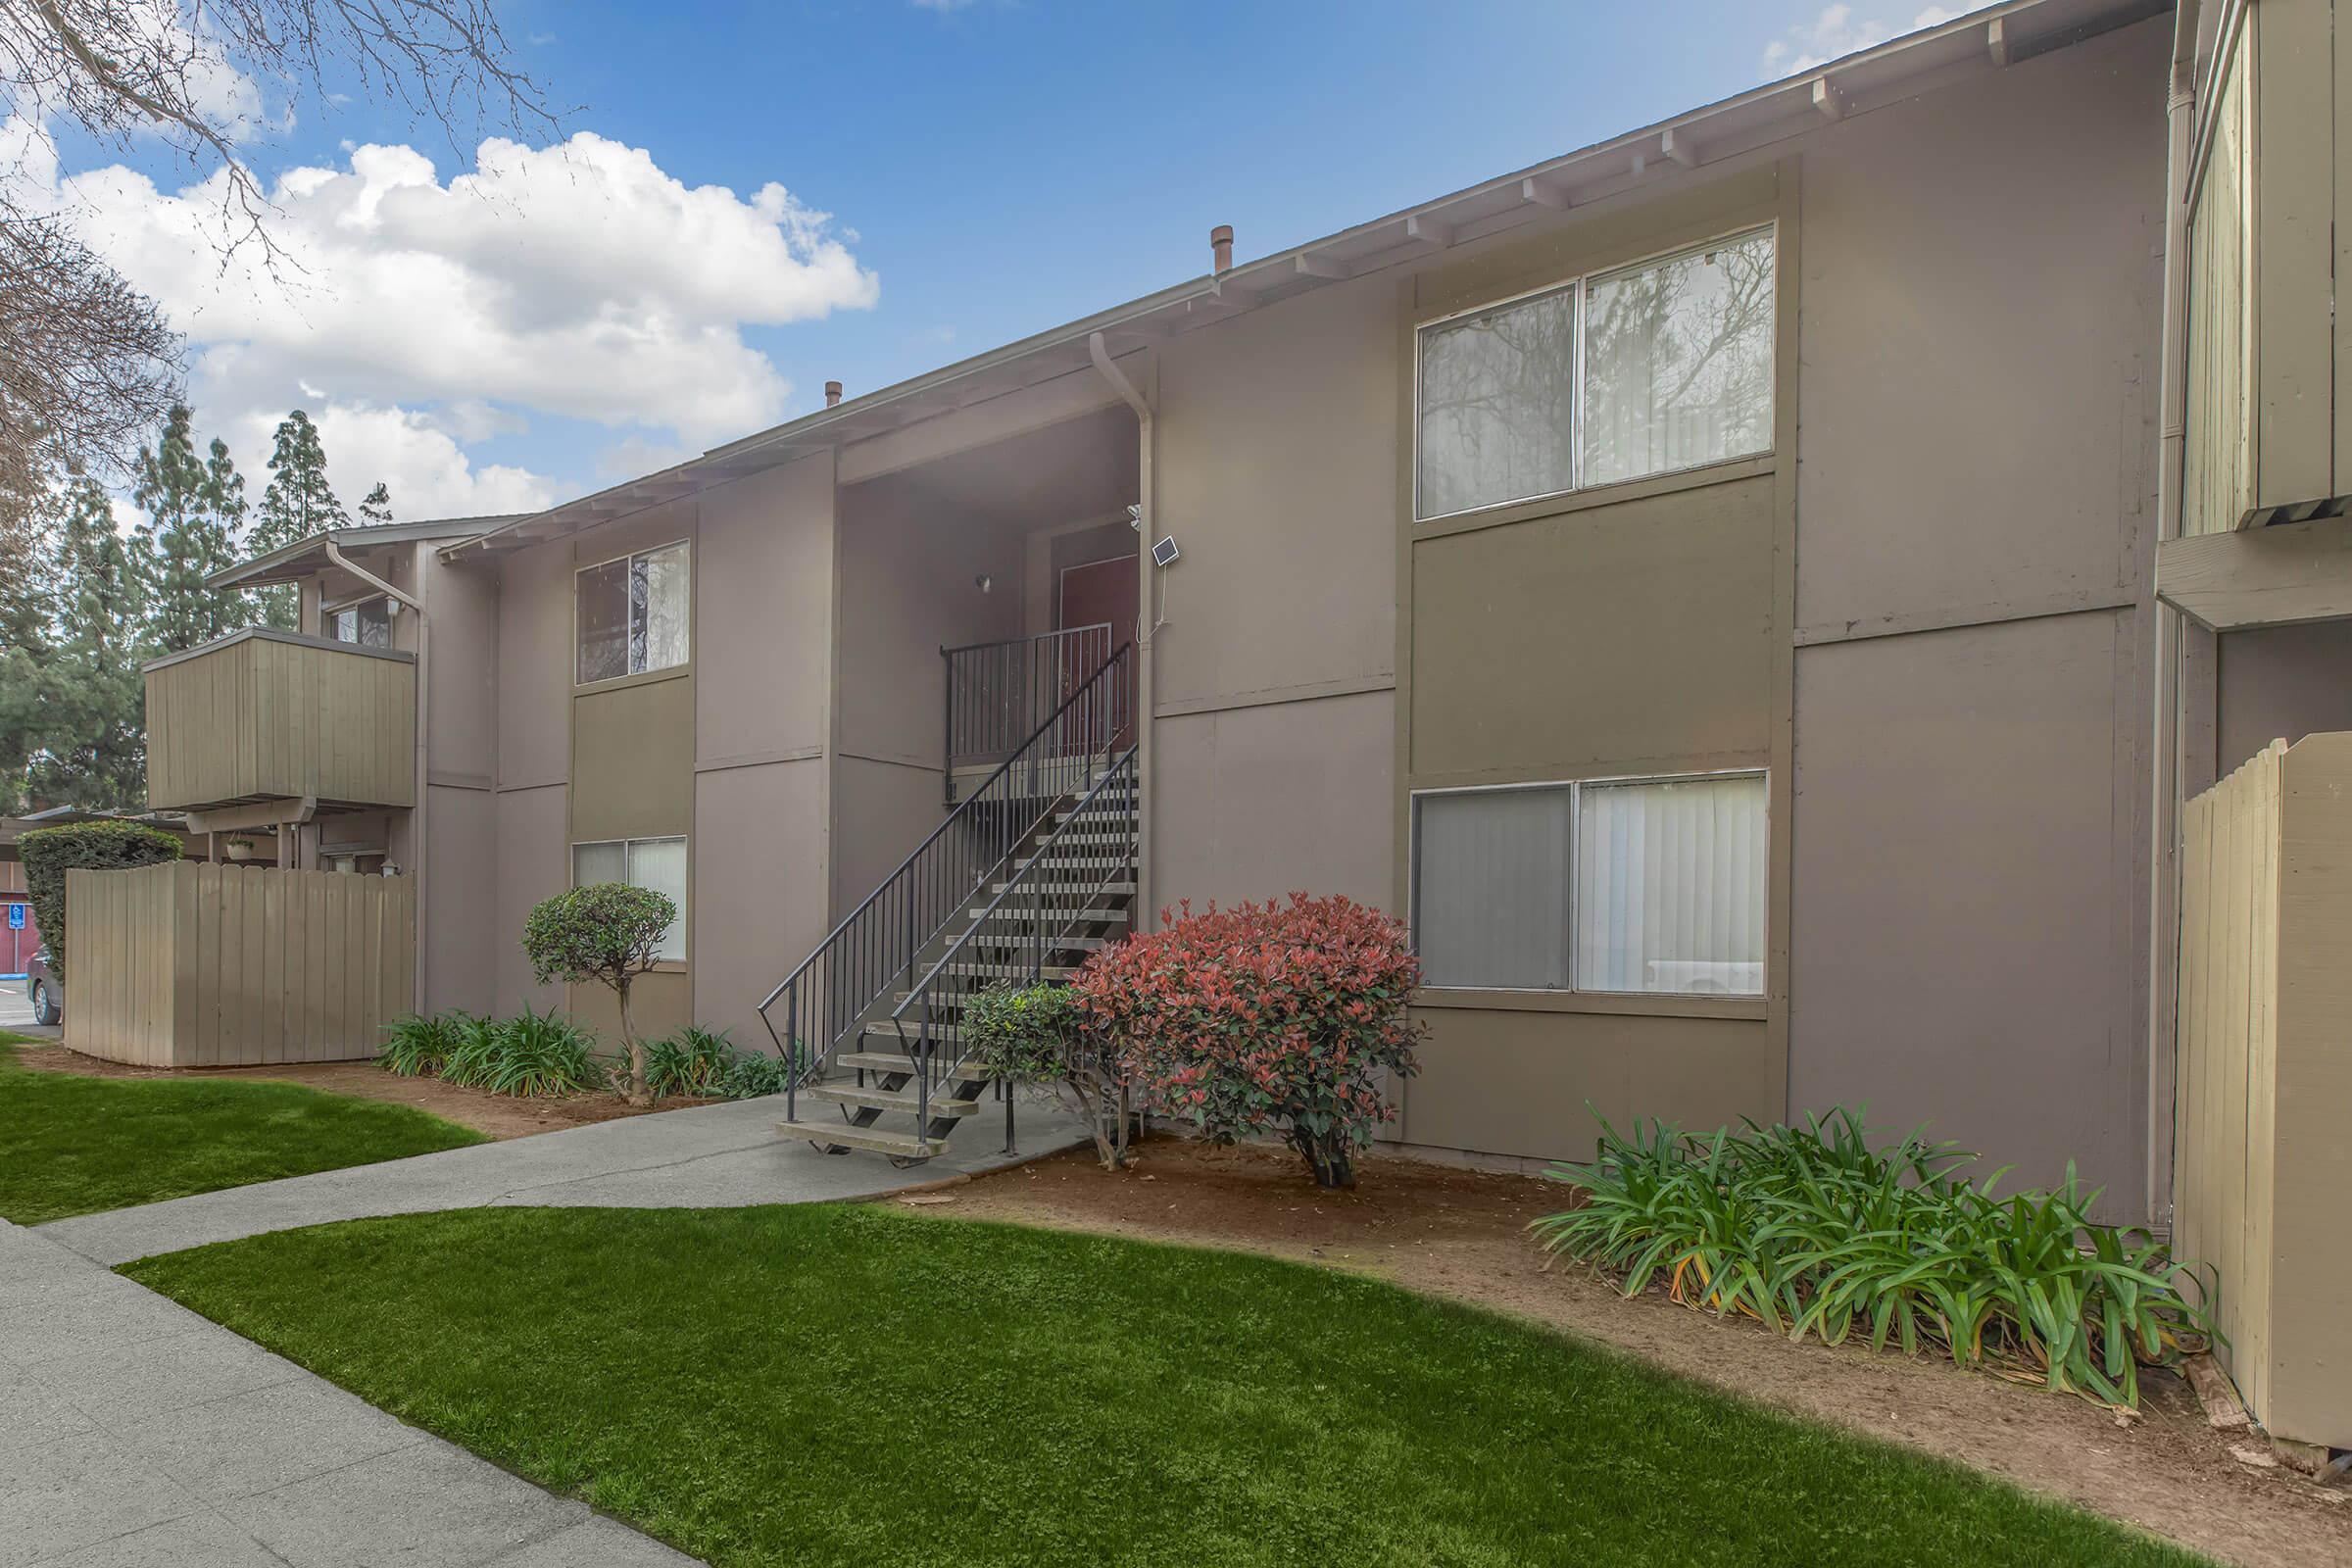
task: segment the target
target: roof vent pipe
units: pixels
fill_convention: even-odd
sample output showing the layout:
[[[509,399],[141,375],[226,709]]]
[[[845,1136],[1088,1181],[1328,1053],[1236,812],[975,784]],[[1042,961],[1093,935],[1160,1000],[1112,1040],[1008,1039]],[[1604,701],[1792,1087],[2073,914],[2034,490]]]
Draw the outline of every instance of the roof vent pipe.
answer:
[[[829,380],[824,383],[825,405],[829,409],[841,403],[844,390],[843,383],[839,380]]]
[[[1230,224],[1219,224],[1212,228],[1210,235],[1213,260],[1213,273],[1221,274],[1231,270],[1234,230]]]

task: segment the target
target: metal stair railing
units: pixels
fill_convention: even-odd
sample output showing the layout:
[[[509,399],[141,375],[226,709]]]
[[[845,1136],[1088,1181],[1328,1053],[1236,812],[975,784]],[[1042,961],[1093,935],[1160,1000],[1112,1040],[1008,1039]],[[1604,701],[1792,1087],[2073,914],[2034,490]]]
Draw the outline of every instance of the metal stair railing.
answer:
[[[1062,949],[1078,926],[1088,923],[1112,884],[1133,879],[1141,820],[1136,747],[1129,745],[1053,830],[1037,841],[1005,883],[965,930],[925,972],[889,1014],[906,1055],[916,1062],[917,1127],[928,1138],[930,1087],[955,1080],[967,1051],[959,1009],[942,1017],[940,990],[943,978],[955,978],[967,951],[1006,955],[999,963],[1033,984],[1042,982],[1047,956]],[[1004,1085],[1006,1149],[1013,1146],[1013,1095]]]
[[[1114,627],[1108,622],[1061,629],[1034,636],[943,649],[946,697],[944,741],[949,804],[954,804],[956,773],[962,768],[1001,760],[1021,745],[1044,715],[1079,681],[1106,662],[1113,649]],[[1132,678],[1119,683],[1113,702],[1131,704]],[[1121,705],[1118,716],[1124,723],[1127,709]]]
[[[1122,645],[1067,696],[971,795],[961,802],[759,1005],[760,1014],[785,1064],[789,1119],[797,1119],[797,1089],[823,1072],[844,1040],[857,1034],[877,1003],[899,986],[912,990],[922,955],[980,889],[999,874],[1063,798],[1085,791],[1098,760],[1106,762],[1127,719],[1131,645]]]

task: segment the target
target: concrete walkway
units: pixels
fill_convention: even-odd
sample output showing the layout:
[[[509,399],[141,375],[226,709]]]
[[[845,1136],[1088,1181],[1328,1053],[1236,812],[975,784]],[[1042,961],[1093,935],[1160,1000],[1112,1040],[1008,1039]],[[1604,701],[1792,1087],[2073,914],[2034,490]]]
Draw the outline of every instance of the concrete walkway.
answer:
[[[871,1152],[829,1157],[773,1130],[783,1115],[782,1098],[773,1097],[623,1119],[375,1164],[265,1183],[49,1223],[39,1234],[109,1267],[149,1255],[279,1230],[362,1217],[486,1206],[723,1207],[869,1197],[1004,1165],[1001,1112],[992,1104],[956,1134],[955,1152],[904,1172]],[[1087,1134],[1078,1120],[1026,1100],[1019,1105],[1019,1159],[1081,1142]]]
[[[684,1568],[696,1561],[401,1422],[277,1356],[35,1233],[0,1221],[0,1568]]]

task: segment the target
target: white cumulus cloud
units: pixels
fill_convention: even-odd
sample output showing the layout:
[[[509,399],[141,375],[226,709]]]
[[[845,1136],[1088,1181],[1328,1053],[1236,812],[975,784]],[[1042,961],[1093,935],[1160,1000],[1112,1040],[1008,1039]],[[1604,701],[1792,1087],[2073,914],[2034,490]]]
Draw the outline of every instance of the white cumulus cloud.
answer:
[[[618,452],[699,449],[777,421],[793,388],[743,331],[874,305],[880,285],[829,220],[774,182],[742,196],[722,185],[691,186],[659,167],[650,152],[585,131],[552,147],[484,140],[471,169],[444,179],[430,158],[406,145],[349,147],[340,165],[291,168],[271,184],[273,258],[253,242],[222,253],[227,174],[174,191],[122,165],[59,176],[49,149],[21,126],[0,139],[86,237],[187,336],[200,427],[221,431],[258,487],[275,420],[299,404],[320,422],[335,484],[348,505],[382,477],[404,517],[541,506],[567,487],[517,467],[472,463],[466,446],[528,427],[534,414],[589,420],[614,430]]]
[[[1798,23],[1764,47],[1761,64],[1768,76],[1777,77],[1807,72],[1838,58],[1874,46],[1899,34],[1936,26],[1964,13],[1940,6],[1929,6],[1915,13],[1907,24],[1859,15],[1850,4],[1838,3],[1826,6],[1808,21]]]

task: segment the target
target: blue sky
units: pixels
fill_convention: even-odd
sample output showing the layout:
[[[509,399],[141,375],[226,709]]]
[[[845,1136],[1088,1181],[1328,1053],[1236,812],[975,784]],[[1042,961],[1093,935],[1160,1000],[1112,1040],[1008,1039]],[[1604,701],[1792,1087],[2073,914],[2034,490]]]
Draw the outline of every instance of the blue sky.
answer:
[[[861,392],[1205,270],[1209,225],[1233,222],[1244,260],[1615,133],[1947,15],[1917,4],[1692,0],[1668,12],[1592,0],[1153,5],[1057,0],[872,0],[710,6],[506,0],[508,32],[579,141],[511,155],[487,193],[453,191],[477,155],[369,102],[285,107],[269,83],[229,84],[224,101],[257,125],[244,156],[267,182],[308,169],[280,203],[304,268],[289,300],[247,267],[221,274],[197,240],[205,203],[183,170],[67,142],[57,159],[97,241],[189,331],[200,425],[225,433],[248,470],[267,458],[266,427],[295,400],[321,410],[334,478],[348,501],[384,476],[403,514],[537,504],[592,488],[815,407],[828,376]]]

